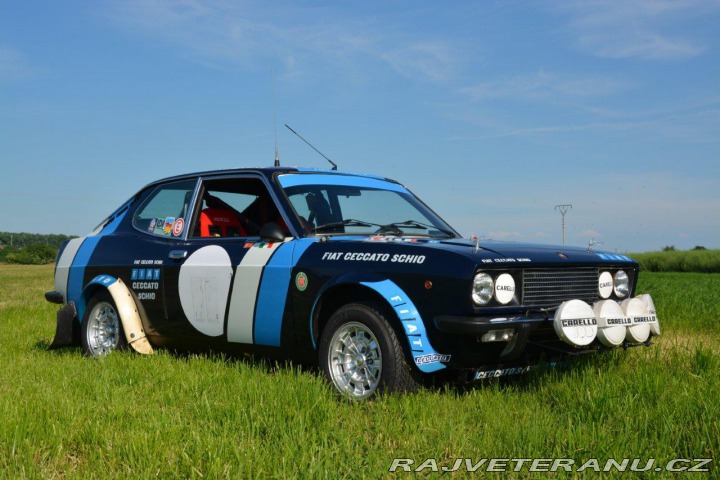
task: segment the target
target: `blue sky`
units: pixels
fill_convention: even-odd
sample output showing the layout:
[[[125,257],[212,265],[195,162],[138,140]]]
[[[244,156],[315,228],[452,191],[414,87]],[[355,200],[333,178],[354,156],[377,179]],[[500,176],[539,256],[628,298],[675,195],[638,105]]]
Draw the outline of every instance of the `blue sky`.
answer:
[[[215,0],[86,2],[25,1],[3,3],[0,24],[0,231],[83,234],[144,184],[169,175],[216,168],[273,164],[273,74],[281,162],[287,165],[325,167],[327,163],[281,125],[288,123],[346,170],[379,174],[397,179],[414,191],[462,233],[516,241],[561,243],[559,204],[573,204],[567,216],[567,244],[586,245],[593,238],[610,251],[647,251],[670,245],[685,249],[698,245],[720,247],[720,1],[600,0],[440,2],[405,1],[323,2],[276,2]]]

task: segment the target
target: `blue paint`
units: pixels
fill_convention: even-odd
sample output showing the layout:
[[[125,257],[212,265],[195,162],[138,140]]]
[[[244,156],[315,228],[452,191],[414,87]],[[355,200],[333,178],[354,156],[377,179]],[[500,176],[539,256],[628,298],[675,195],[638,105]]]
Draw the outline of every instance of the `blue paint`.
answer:
[[[385,298],[395,311],[402,323],[405,334],[417,367],[425,373],[431,373],[446,368],[444,364],[440,363],[440,359],[449,360],[449,356],[438,354],[430,344],[421,316],[412,302],[402,289],[389,280],[374,282],[359,282],[363,285],[373,289]]]
[[[254,326],[253,339],[255,344],[280,347],[281,343],[281,336],[283,316],[285,310],[288,290],[293,282],[291,276],[293,267],[311,244],[316,243],[316,239],[300,239],[281,244],[277,249],[264,269],[258,294],[254,320]]]
[[[74,301],[79,321],[82,322],[86,305],[85,299],[83,295],[85,270],[89,263],[92,255],[101,238],[114,232],[122,221],[127,211],[126,210],[115,218],[96,235],[86,237],[75,256],[69,270],[67,290],[67,301]]]
[[[376,178],[366,177],[362,177],[354,175],[328,174],[285,174],[278,177],[279,182],[283,188],[287,188],[302,185],[321,185],[344,186],[367,188],[372,188],[393,191],[401,193],[410,193],[401,185]]]

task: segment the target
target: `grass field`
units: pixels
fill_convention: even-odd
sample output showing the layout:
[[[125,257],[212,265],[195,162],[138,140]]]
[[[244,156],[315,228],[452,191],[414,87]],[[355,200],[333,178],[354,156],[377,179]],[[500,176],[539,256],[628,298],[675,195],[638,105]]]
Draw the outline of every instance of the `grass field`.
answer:
[[[360,478],[409,477],[415,474],[387,472],[394,458],[412,458],[417,466],[427,458],[435,458],[439,466],[451,466],[456,458],[572,458],[580,465],[589,459],[625,458],[654,459],[659,466],[674,458],[714,458],[709,476],[718,478],[717,460],[720,447],[720,325],[720,274],[643,273],[638,289],[653,294],[665,334],[654,346],[580,359],[563,370],[535,371],[519,379],[489,381],[468,389],[444,388],[357,404],[339,400],[327,383],[313,373],[289,366],[273,366],[214,356],[176,356],[162,350],[149,358],[123,351],[99,361],[82,357],[79,349],[45,350],[54,332],[56,306],[45,303],[41,294],[52,287],[52,267],[0,265],[0,478]],[[485,473],[504,478],[546,478],[548,473]],[[480,476],[462,468],[451,477]],[[650,471],[640,475],[666,477],[671,474]],[[565,478],[582,474],[559,472],[554,477]],[[439,476],[428,468],[416,476]],[[606,477],[619,478],[628,474],[611,473]]]
[[[709,273],[720,273],[720,250],[716,249],[709,249],[705,250],[696,250],[678,251],[674,250],[639,253],[635,253],[627,254],[640,264],[641,271],[658,272],[686,272]]]

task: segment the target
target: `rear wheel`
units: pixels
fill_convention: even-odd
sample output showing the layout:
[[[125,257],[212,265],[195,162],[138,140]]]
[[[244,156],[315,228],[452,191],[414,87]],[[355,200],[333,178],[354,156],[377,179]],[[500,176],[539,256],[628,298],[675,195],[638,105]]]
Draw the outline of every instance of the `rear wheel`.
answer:
[[[83,320],[81,331],[81,342],[84,355],[95,357],[105,356],[115,350],[124,348],[127,344],[120,319],[114,302],[108,291],[102,290],[94,295],[88,304]]]
[[[407,364],[403,350],[393,329],[382,313],[371,305],[358,303],[345,306],[337,310],[331,317],[322,334],[319,349],[319,363],[325,374],[339,392],[356,400],[363,400],[383,391],[414,391],[418,388],[417,373]]]

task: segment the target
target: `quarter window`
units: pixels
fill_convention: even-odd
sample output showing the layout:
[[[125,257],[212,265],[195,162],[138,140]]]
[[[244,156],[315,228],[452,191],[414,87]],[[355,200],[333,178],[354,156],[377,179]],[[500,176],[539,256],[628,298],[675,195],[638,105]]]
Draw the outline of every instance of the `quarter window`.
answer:
[[[172,237],[177,237],[182,235],[185,229],[190,204],[196,184],[196,180],[187,180],[160,185],[155,190],[139,208],[133,220],[134,227],[140,230],[157,236]]]

